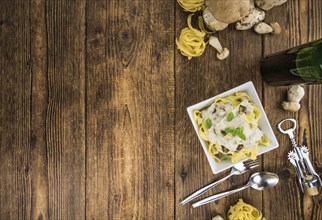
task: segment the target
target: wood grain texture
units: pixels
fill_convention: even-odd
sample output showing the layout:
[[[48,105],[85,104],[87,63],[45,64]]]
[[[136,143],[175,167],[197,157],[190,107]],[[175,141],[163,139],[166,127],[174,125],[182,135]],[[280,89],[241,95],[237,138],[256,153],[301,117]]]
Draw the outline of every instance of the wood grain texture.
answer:
[[[1,55],[1,70],[1,107],[2,111],[1,118],[2,136],[1,141],[1,219],[61,219],[65,218],[78,219],[84,218],[85,200],[85,184],[84,91],[84,59],[85,1],[44,1],[38,0],[18,1],[1,1]]]
[[[286,160],[286,156],[291,147],[287,137],[278,133],[273,125],[287,117],[295,117],[300,124],[296,135],[298,142],[309,145],[313,161],[320,175],[322,175],[322,115],[322,85],[305,86],[306,95],[302,101],[300,112],[292,114],[281,110],[280,103],[285,99],[287,87],[273,87],[263,82],[259,70],[261,58],[268,54],[317,39],[322,38],[322,0],[290,0],[285,4],[268,11],[265,21],[279,21],[283,31],[279,36],[260,36],[250,31],[236,31],[232,25],[227,30],[216,33],[222,44],[231,51],[228,60],[218,61],[215,57],[217,52],[209,46],[202,56],[189,61],[176,50],[175,39],[186,24],[187,13],[174,1],[115,0],[0,0],[0,220],[36,219],[210,219],[217,214],[225,216],[229,208],[241,198],[259,208],[267,219],[322,219],[321,195],[311,198],[300,194],[294,170]],[[181,206],[179,201],[201,186],[227,175],[228,171],[213,175],[186,111],[187,107],[248,81],[253,81],[281,146],[279,149],[259,157],[262,167],[255,169],[277,172],[281,183],[270,191],[260,192],[249,189],[203,207],[192,209],[189,205]],[[246,184],[250,173],[233,177],[207,194],[212,194]],[[197,26],[195,15],[193,25]]]
[[[280,219],[321,219],[321,195],[315,197],[303,196],[299,189],[296,174],[294,169],[287,160],[287,153],[292,149],[291,144],[287,136],[280,133],[274,128],[275,133],[280,143],[279,149],[264,156],[264,165],[265,169],[276,171],[280,178],[280,184],[269,192],[264,193],[264,201],[274,201],[274,203],[264,203],[264,210],[269,210],[267,217],[270,219],[280,215]],[[321,118],[320,116],[322,112],[320,103],[321,85],[308,85],[304,86],[306,94],[301,102],[302,109],[297,113],[291,113],[284,111],[280,108],[282,101],[286,99],[287,87],[273,87],[264,83],[264,105],[272,124],[275,125],[280,121],[286,118],[295,118],[298,122],[298,127],[296,133],[296,138],[299,144],[305,144],[309,147],[312,160],[318,172],[321,176],[321,152],[320,148],[321,134]],[[283,31],[280,35],[273,37],[265,36],[263,44],[263,56],[315,40],[322,38],[321,27],[322,19],[321,15],[322,5],[321,1],[288,1],[284,7],[277,7],[271,10],[273,18],[278,17],[278,21],[281,25]],[[273,97],[276,101],[272,102],[269,97]],[[280,199],[282,194],[284,199]],[[276,20],[272,19],[268,22]],[[281,14],[286,15],[281,17]]]
[[[170,219],[174,218],[174,118],[174,80],[173,67],[174,63],[173,50],[173,16],[174,10],[173,1],[140,1],[88,1],[86,17],[87,25],[87,110],[87,161],[86,196],[87,218],[94,219]]]
[[[85,82],[85,1],[79,0],[80,1],[59,0],[61,1],[46,1],[46,7],[47,60],[48,103],[47,103],[45,127],[46,135],[46,151],[48,170],[49,217],[52,219],[63,219],[67,217],[73,219],[81,219],[85,217],[85,128],[84,116],[85,104],[84,100]]]
[[[217,214],[225,216],[230,206],[236,203],[239,198],[244,198],[245,201],[256,205],[260,210],[262,207],[262,197],[260,192],[257,196],[252,196],[251,190],[247,190],[216,202],[204,206],[200,208],[194,209],[189,205],[181,206],[180,201],[197,189],[209,183],[219,179],[229,174],[229,170],[216,175],[212,174],[209,164],[186,111],[187,107],[214,96],[248,81],[253,81],[260,97],[262,93],[262,88],[261,77],[259,73],[259,58],[262,52],[262,38],[251,31],[245,32],[235,30],[232,24],[228,29],[216,34],[223,46],[229,48],[230,52],[230,56],[225,61],[219,61],[216,57],[216,50],[209,46],[201,57],[195,58],[189,60],[176,51],[175,55],[176,59],[175,67],[176,81],[176,105],[175,124],[176,135],[175,139],[176,153],[176,215],[177,219],[210,219]],[[206,194],[210,195],[240,186],[246,184],[250,173],[240,176],[236,176],[221,184]],[[184,12],[177,4],[176,13],[176,36],[180,36],[180,30],[187,25],[186,20],[189,13]],[[197,25],[196,21],[197,16],[193,17],[195,28]],[[241,45],[250,45],[245,47]]]
[[[30,33],[31,37],[30,43],[32,62],[32,72],[31,107],[31,125],[30,142],[32,150],[31,153],[31,165],[32,170],[31,189],[31,201],[32,207],[30,215],[31,219],[48,219],[50,215],[49,208],[49,199],[48,176],[50,175],[48,172],[48,166],[46,130],[46,116],[48,100],[48,94],[47,67],[48,60],[47,55],[48,48],[47,47],[46,11],[44,9],[46,6],[46,2],[41,0],[37,0],[30,2],[30,28]]]
[[[30,154],[31,150],[30,141],[30,124],[31,116],[30,112],[31,74],[30,51],[30,24],[28,20],[29,14],[28,15],[29,6],[28,2],[20,1],[11,2],[6,1],[1,4],[0,27],[0,58],[1,68],[0,88],[1,92],[0,105],[0,180],[0,219],[20,219],[27,218],[30,212],[31,206],[30,201],[31,197],[30,192],[30,183],[31,179],[30,172]]]

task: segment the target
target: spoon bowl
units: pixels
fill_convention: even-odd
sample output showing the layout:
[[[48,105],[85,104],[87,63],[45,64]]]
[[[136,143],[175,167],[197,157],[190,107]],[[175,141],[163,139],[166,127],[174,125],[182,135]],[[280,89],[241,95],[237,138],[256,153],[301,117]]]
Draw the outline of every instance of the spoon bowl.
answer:
[[[274,187],[279,181],[279,179],[277,175],[273,173],[267,172],[259,172],[252,174],[252,175],[249,180],[250,187],[257,190],[262,190]]]

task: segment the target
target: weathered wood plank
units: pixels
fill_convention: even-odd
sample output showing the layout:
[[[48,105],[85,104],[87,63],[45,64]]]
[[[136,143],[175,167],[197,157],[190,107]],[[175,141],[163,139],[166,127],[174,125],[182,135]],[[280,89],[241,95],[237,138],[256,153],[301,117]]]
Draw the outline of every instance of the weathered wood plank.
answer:
[[[0,9],[0,69],[1,73],[0,78],[0,172],[0,219],[18,219],[29,218],[31,206],[30,187],[31,176],[30,159],[31,161],[30,152],[31,148],[30,141],[30,124],[31,116],[30,111],[31,79],[30,40],[29,5],[28,1],[2,1]]]
[[[209,47],[202,57],[189,61],[176,50],[173,35],[179,36],[181,28],[185,26],[187,14],[173,1],[152,2],[148,1],[64,0],[47,1],[43,0],[1,0],[0,5],[0,175],[0,219],[166,219],[209,219],[216,214],[226,215],[229,206],[241,198],[262,210],[266,219],[322,219],[321,196],[312,198],[300,195],[294,170],[285,159],[290,147],[289,139],[275,131],[282,147],[260,158],[264,166],[260,169],[277,172],[282,180],[277,187],[267,192],[259,193],[251,189],[197,209],[192,209],[187,205],[182,207],[179,202],[187,195],[205,184],[222,177],[229,172],[213,175],[186,112],[186,107],[250,80],[254,82],[272,125],[287,117],[296,117],[300,126],[296,136],[299,142],[308,144],[318,172],[322,174],[321,150],[322,130],[321,85],[305,86],[306,95],[302,102],[302,110],[295,115],[280,110],[280,103],[285,97],[287,87],[273,87],[262,82],[259,72],[259,59],[264,55],[321,38],[322,34],[322,2],[318,0],[291,1],[268,12],[266,21],[278,21],[284,30],[280,36],[265,35],[262,46],[262,38],[251,31],[239,32],[232,27],[218,34],[222,44],[230,49],[231,55],[226,61],[216,61],[216,52]],[[244,185],[249,174],[234,177],[207,195]]]
[[[85,1],[76,1],[62,0],[60,1],[46,1],[46,8],[47,62],[48,103],[47,103],[45,128],[46,134],[46,146],[48,173],[49,218],[53,219],[62,219],[66,218],[77,219],[83,219],[85,216],[85,124],[84,120],[85,114],[85,95],[84,97],[85,86]]]
[[[174,218],[174,123],[174,79],[173,70],[174,66],[173,45],[173,1],[152,2],[151,1],[88,1],[86,18],[87,24],[87,112],[87,157],[86,200],[87,213],[85,218],[104,219],[169,219]]]
[[[1,1],[1,8],[1,58],[1,150],[1,181],[1,200],[0,219],[24,219],[49,218],[56,219],[69,217],[76,219],[84,218],[85,208],[85,162],[84,121],[84,33],[85,27],[84,16],[85,2],[59,1],[46,2],[39,0],[29,1]]]
[[[280,134],[275,128],[275,132],[280,143],[280,148],[264,157],[265,168],[277,171],[280,177],[280,182],[278,186],[271,191],[264,193],[264,201],[274,201],[274,203],[264,203],[264,211],[270,210],[269,219],[279,218],[280,219],[321,219],[321,195],[314,198],[302,195],[298,186],[296,174],[293,168],[287,160],[287,154],[292,148],[287,136]],[[269,115],[273,127],[280,121],[285,118],[295,118],[298,122],[298,126],[296,138],[300,144],[308,144],[311,152],[312,158],[321,175],[321,154],[319,148],[320,141],[322,133],[319,125],[321,125],[321,107],[319,95],[321,92],[321,85],[315,85],[305,86],[306,95],[301,102],[302,107],[299,113],[292,113],[286,112],[281,109],[281,102],[286,98],[287,86],[275,87],[265,84],[264,85],[265,108]],[[320,27],[322,22],[321,15],[322,6],[321,1],[315,0],[299,1],[288,1],[285,6],[274,8],[271,12],[276,19],[281,25],[283,31],[280,35],[273,37],[264,37],[264,55],[279,51],[315,40],[322,37],[322,32]]]
[[[32,172],[31,185],[31,203],[32,207],[30,215],[31,219],[49,219],[49,206],[48,183],[48,167],[46,137],[46,116],[48,100],[47,64],[48,59],[47,56],[47,49],[46,14],[45,8],[47,3],[43,0],[32,0],[30,3],[30,48],[32,63],[32,72],[31,79],[32,77],[31,101],[30,99],[31,107],[31,131],[30,135],[31,155],[31,168]]]
[[[213,48],[208,47],[202,56],[189,61],[177,51],[175,52],[176,97],[175,139],[176,153],[176,219],[210,219],[217,214],[226,215],[229,207],[237,202],[239,198],[243,198],[247,202],[253,204],[260,209],[262,208],[262,198],[261,193],[253,195],[254,191],[248,190],[231,196],[196,209],[192,209],[190,205],[181,206],[179,202],[185,197],[207,183],[220,179],[229,173],[228,170],[217,175],[213,175],[205,155],[186,112],[186,108],[191,105],[216,95],[248,81],[253,81],[259,95],[261,98],[262,90],[262,82],[259,73],[259,61],[262,51],[262,37],[250,31],[243,32],[235,30],[232,24],[228,29],[216,34],[219,38],[223,46],[229,48],[230,54],[227,60],[222,61],[216,60],[216,52]],[[247,182],[250,173],[240,176],[234,177],[218,186],[206,195],[211,195],[223,191],[241,186]],[[183,12],[181,8],[177,5],[176,12],[176,36],[179,37],[181,28],[187,26],[186,21],[188,13]]]

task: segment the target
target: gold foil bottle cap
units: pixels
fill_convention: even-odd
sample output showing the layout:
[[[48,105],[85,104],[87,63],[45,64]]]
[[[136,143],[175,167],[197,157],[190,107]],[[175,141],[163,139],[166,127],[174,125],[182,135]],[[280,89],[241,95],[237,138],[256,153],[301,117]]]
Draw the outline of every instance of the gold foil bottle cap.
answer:
[[[310,196],[314,196],[319,194],[319,191],[317,187],[315,186],[313,187],[305,187],[305,193]],[[308,176],[304,179],[307,181],[311,181],[313,180],[313,176],[311,175]]]

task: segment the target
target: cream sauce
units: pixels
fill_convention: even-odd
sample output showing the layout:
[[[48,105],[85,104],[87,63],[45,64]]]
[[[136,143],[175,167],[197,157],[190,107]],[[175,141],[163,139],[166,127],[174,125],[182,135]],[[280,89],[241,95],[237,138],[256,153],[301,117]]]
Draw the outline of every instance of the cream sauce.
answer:
[[[217,103],[212,104],[210,107],[202,111],[202,118],[205,120],[210,119],[212,123],[211,127],[208,131],[208,135],[209,141],[214,144],[218,144],[225,147],[228,152],[224,152],[223,149],[218,148],[223,154],[232,153],[236,152],[238,147],[242,145],[247,148],[251,148],[258,144],[261,139],[263,132],[256,125],[256,128],[251,128],[250,124],[243,120],[240,115],[245,113],[240,113],[239,106],[243,106],[244,112],[253,112],[254,108],[246,98],[237,107],[233,108],[232,104],[228,103],[227,104]],[[247,140],[244,140],[237,135],[234,138],[231,133],[226,133],[222,131],[228,128],[243,128],[243,132]],[[232,112],[235,117],[230,121],[227,120],[227,115]]]

